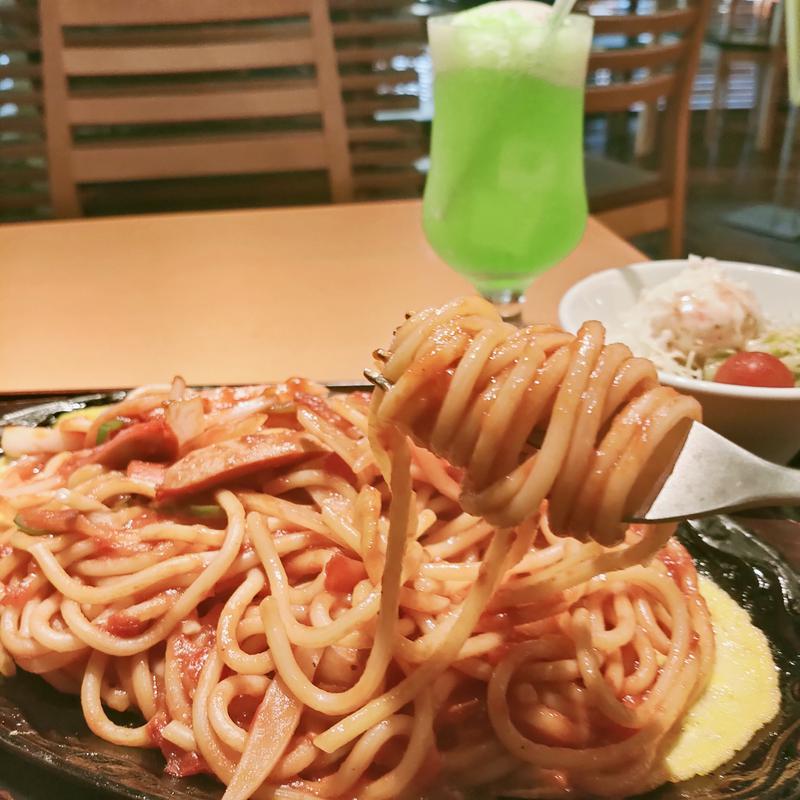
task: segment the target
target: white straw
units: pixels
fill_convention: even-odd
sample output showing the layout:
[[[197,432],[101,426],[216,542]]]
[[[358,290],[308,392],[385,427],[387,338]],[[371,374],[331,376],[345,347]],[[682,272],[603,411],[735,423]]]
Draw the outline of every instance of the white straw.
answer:
[[[576,0],[555,0],[555,1],[550,19],[550,26],[553,30],[559,27],[572,10],[575,4]]]

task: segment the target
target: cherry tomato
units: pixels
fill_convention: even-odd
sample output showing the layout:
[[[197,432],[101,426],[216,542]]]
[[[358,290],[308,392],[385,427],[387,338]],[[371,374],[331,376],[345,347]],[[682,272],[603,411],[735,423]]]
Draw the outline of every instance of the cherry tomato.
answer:
[[[721,383],[749,386],[780,388],[792,388],[795,384],[793,375],[784,363],[774,356],[763,352],[740,352],[733,355],[723,362],[717,371],[714,380]]]

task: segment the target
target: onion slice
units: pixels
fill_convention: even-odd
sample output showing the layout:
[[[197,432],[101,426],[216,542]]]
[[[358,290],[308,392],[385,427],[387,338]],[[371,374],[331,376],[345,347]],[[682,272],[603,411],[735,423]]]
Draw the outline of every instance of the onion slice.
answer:
[[[71,451],[81,449],[84,441],[84,434],[80,432],[67,431],[56,428],[52,428],[21,426],[8,426],[3,429],[0,444],[6,456],[10,458],[17,458],[26,454],[57,453],[66,450]]]

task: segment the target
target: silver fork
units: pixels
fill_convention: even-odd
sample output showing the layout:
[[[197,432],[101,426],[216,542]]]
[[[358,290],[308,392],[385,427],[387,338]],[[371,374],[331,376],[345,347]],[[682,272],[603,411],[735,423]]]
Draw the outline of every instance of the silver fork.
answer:
[[[800,505],[800,470],[779,466],[758,457],[698,422],[686,421],[683,429],[676,432],[676,446],[670,458],[665,458],[663,467],[657,471],[649,486],[643,490],[634,510],[625,521],[654,523],[696,518],[748,509]],[[379,372],[368,369],[363,374],[372,383],[388,391],[393,386]]]
[[[684,441],[671,467],[664,470],[630,517],[630,521],[657,522],[696,518],[748,509],[800,505],[800,470],[776,465],[753,454],[700,423],[692,422],[686,425],[687,429]]]

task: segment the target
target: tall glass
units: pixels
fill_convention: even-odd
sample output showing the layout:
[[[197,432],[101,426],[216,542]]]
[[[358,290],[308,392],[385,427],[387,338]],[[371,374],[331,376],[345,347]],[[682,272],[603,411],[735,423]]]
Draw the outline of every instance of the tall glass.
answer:
[[[532,0],[503,0],[451,15],[430,18],[428,27],[431,53],[435,71],[431,165],[424,196],[423,224],[428,241],[445,262],[471,279],[481,293],[496,304],[505,318],[518,318],[523,293],[535,277],[557,263],[576,246],[586,225],[587,209],[583,164],[583,102],[586,67],[592,36],[592,18],[572,14],[556,27],[550,25],[551,7]]]

